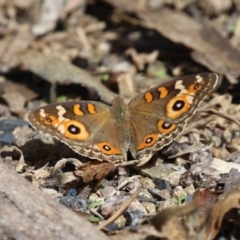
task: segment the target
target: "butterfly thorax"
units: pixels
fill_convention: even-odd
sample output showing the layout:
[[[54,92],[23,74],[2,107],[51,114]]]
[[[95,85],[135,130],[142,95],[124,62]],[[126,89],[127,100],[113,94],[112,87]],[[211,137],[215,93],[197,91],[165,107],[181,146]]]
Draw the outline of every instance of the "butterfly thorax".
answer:
[[[119,97],[118,97],[114,99],[112,107],[112,113],[113,113],[116,120],[119,124],[123,124],[129,121],[129,112],[128,107],[125,103],[123,99]]]

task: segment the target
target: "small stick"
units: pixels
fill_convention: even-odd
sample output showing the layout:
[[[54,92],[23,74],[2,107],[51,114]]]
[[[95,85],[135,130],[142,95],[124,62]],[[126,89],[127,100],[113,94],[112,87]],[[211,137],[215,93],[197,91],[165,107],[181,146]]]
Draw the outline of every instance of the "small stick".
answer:
[[[214,109],[210,108],[211,109],[202,110],[205,112],[213,113],[214,114],[221,117],[231,121],[235,123],[240,126],[240,122],[235,118],[228,115],[222,112],[220,112]]]
[[[138,160],[133,160],[125,162],[115,164],[116,167],[122,167],[136,164],[140,161]]]
[[[137,189],[130,197],[126,202],[122,204],[122,205],[117,212],[113,214],[110,218],[100,224],[99,224],[97,228],[100,230],[109,224],[117,219],[128,207],[131,203],[138,195],[140,191],[140,189]]]

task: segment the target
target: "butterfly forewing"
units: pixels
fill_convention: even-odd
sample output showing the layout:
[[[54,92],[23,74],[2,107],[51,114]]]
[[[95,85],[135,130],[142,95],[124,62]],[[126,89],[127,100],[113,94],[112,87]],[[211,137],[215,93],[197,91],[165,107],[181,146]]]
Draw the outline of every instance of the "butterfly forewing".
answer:
[[[197,108],[207,94],[211,92],[216,86],[218,78],[217,74],[211,73],[201,73],[177,78],[150,89],[134,98],[129,104],[132,125],[135,133],[132,149],[136,151],[136,156],[139,157],[144,154],[150,155],[170,143],[179,136],[179,135],[183,130],[185,125],[194,114]]]

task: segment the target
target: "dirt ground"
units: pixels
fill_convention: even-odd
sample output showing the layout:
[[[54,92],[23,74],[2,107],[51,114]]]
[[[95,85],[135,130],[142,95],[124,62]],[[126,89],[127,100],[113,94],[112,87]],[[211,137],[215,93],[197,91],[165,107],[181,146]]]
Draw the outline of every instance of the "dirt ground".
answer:
[[[67,0],[34,0],[0,0],[0,183],[0,239],[87,239],[143,239],[147,240],[164,239],[240,239],[239,223],[240,181],[240,10],[240,0],[135,0],[131,1],[121,0]]]

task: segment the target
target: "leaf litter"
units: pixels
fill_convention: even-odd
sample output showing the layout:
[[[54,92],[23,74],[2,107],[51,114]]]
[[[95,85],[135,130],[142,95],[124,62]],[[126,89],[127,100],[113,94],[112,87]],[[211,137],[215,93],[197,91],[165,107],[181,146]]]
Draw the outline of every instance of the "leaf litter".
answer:
[[[45,12],[47,1],[28,1],[24,4],[14,1],[11,5],[6,1],[0,1],[0,9],[3,14],[0,20],[1,27],[0,56],[1,65],[0,69],[1,111],[0,126],[1,156],[7,165],[38,188],[81,215],[87,214],[87,218],[112,239],[215,239],[228,236],[238,239],[238,218],[240,173],[239,124],[240,119],[239,92],[239,21],[237,17],[240,10],[239,4],[233,0],[224,1],[220,4],[213,1],[141,1],[70,1],[66,3],[59,1],[59,8],[49,8],[49,15]],[[135,165],[135,161],[119,164],[93,161],[79,155],[50,136],[38,133],[21,122],[33,108],[55,101],[62,91],[68,99],[72,99],[71,86],[81,85],[76,99],[101,100],[109,104],[118,93],[128,100],[144,90],[170,78],[203,71],[217,72],[222,78],[217,89],[217,93],[212,93],[203,103],[180,137],[153,157],[152,161],[141,167]],[[97,13],[96,9],[100,9],[104,14]]]

